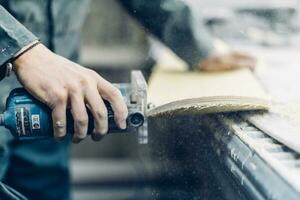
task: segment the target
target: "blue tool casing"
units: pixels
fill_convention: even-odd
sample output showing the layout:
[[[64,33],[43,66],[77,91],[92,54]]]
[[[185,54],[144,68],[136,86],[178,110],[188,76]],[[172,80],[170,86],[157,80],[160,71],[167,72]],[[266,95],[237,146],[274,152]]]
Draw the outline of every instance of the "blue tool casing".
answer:
[[[20,139],[32,139],[45,138],[51,136],[53,131],[52,124],[51,114],[51,110],[46,106],[31,96],[24,88],[18,88],[11,91],[6,103],[6,110],[4,114],[4,121],[5,127],[9,129],[14,136]]]
[[[39,139],[53,137],[53,126],[51,114],[51,110],[45,105],[37,100],[31,95],[23,88],[18,88],[11,91],[6,103],[6,110],[4,113],[3,123],[6,128],[17,138],[21,140],[32,139]],[[108,133],[117,132],[119,133],[128,131],[128,129],[134,129],[138,128],[143,125],[144,121],[144,115],[136,110],[129,110],[129,114],[127,120],[127,129],[123,130],[119,129],[116,124],[114,118],[114,114],[112,109],[109,103],[106,100],[105,103],[108,113],[108,127],[109,125]],[[67,134],[73,134],[74,130],[74,121],[72,116],[70,110],[67,110]],[[88,135],[92,132],[94,128],[93,118],[90,112],[88,111],[89,118],[88,131]]]

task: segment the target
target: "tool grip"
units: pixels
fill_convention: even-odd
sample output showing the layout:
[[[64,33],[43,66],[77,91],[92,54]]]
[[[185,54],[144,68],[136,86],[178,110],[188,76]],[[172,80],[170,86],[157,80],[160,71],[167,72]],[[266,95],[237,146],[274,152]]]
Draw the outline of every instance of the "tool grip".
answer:
[[[9,96],[7,100],[6,110],[2,121],[6,128],[8,128],[14,136],[20,139],[33,139],[46,138],[53,137],[53,126],[51,114],[51,111],[48,107],[37,100],[32,96],[23,88],[19,88],[12,91]],[[119,129],[115,122],[114,117],[114,113],[112,108],[109,103],[110,102],[104,101],[108,112],[108,133],[122,132],[126,132],[130,129],[134,129],[139,127],[143,125],[144,121],[144,115],[137,111],[129,109],[129,114],[127,120],[127,129],[125,130]],[[70,108],[67,111],[67,134],[74,134],[74,120],[71,113]],[[88,134],[92,134],[94,127],[94,121],[91,113],[87,108],[89,117],[88,126]]]

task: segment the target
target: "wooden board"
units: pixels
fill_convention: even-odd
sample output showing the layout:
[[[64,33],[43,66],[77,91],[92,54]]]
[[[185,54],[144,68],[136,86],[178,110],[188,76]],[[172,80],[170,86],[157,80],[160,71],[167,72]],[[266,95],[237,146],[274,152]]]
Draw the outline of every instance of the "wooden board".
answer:
[[[188,114],[195,113],[199,114],[236,111],[255,110],[265,110],[269,108],[270,97],[264,92],[261,86],[251,72],[247,69],[242,69],[230,71],[216,72],[193,72],[182,69],[162,68],[157,67],[154,71],[149,81],[148,102],[155,105],[155,107],[149,110],[148,115],[151,116],[167,114]]]

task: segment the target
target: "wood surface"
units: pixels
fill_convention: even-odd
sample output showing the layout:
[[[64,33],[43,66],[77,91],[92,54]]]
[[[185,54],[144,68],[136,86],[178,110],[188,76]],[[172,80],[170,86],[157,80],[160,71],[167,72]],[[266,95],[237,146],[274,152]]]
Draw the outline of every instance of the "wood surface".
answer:
[[[252,110],[267,110],[269,107],[270,98],[264,91],[250,70],[246,69],[240,69],[231,71],[213,72],[194,72],[179,68],[178,69],[157,67],[150,78],[149,82],[148,101],[156,107],[149,109],[148,115],[151,116],[167,114],[200,114],[226,112]]]

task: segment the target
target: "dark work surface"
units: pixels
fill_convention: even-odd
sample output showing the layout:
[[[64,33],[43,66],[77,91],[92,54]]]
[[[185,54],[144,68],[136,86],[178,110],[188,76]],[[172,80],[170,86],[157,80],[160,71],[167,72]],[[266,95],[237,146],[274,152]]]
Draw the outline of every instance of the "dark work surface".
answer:
[[[167,186],[169,195],[174,194],[171,199],[261,199],[300,199],[300,193],[288,181],[288,177],[284,177],[280,175],[273,164],[268,162],[261,157],[260,152],[256,152],[247,141],[242,141],[235,133],[231,131],[230,127],[219,120],[220,115],[215,115],[197,116],[183,116],[149,119],[150,138],[149,139],[150,157],[159,164],[161,174],[156,174],[157,176],[153,183],[156,188],[151,188],[157,199],[164,199]],[[272,155],[277,156],[282,153],[294,155],[293,151],[287,149],[281,152],[276,146],[283,146],[270,137],[264,134],[257,140],[264,140],[275,146],[273,149],[265,149]],[[242,126],[243,122],[239,115],[233,114],[221,115],[221,118],[227,119],[238,119],[230,125]],[[183,190],[188,192],[185,194],[177,192]],[[281,158],[280,162],[287,162]]]
[[[176,186],[179,185],[181,189],[185,189],[189,193],[174,196],[174,199],[223,199],[223,189],[216,179],[214,169],[210,167],[211,160],[216,157],[210,146],[209,137],[208,133],[203,126],[201,122],[201,117],[182,116],[180,117],[172,117],[149,119],[149,134],[150,132],[149,145],[152,159],[157,160],[161,165],[161,171],[165,171],[169,177],[173,179],[168,179],[165,177],[161,177],[159,181],[163,184]],[[165,194],[165,190],[162,186],[155,190],[157,197],[161,197]],[[219,169],[219,173],[223,174],[225,172]],[[176,195],[176,189],[172,192]],[[219,163],[215,162],[215,165],[220,165]],[[229,196],[233,198],[234,193]]]

